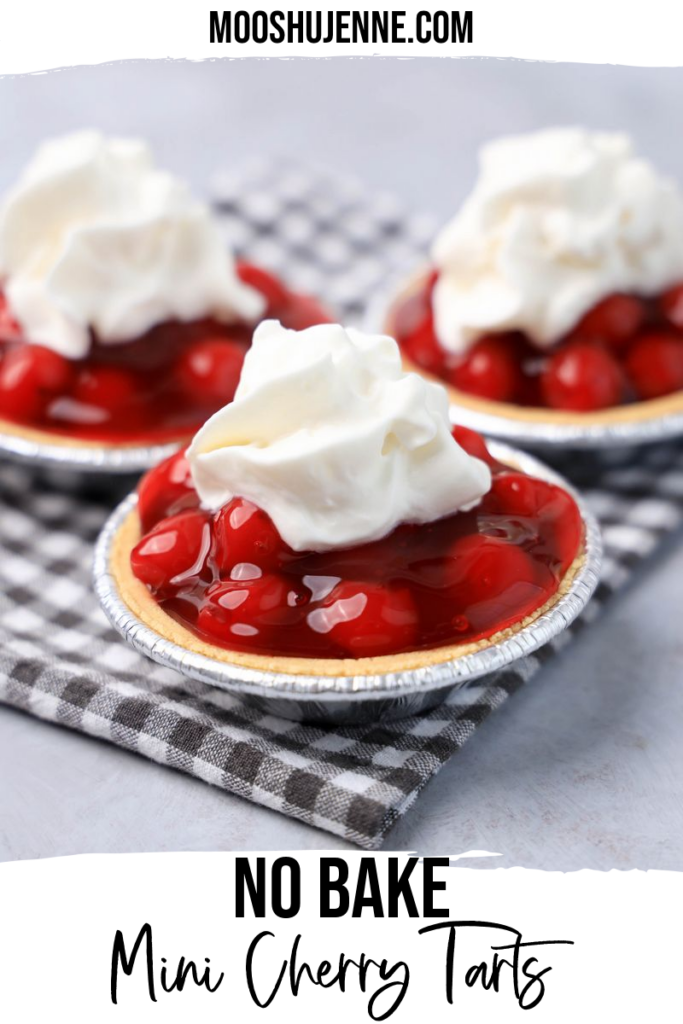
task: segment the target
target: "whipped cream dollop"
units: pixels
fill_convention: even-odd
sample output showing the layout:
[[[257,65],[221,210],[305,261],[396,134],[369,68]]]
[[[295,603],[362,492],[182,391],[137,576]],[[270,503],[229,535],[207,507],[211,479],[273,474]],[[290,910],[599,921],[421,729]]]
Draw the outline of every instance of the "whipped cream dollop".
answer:
[[[296,551],[321,551],[378,540],[400,524],[429,522],[474,505],[490,489],[490,472],[485,463],[467,454],[452,437],[445,389],[403,369],[396,341],[325,323],[296,333],[271,320],[258,326],[246,358],[234,401],[211,417],[194,438],[188,453],[193,479],[203,506],[216,510],[238,495],[268,512],[284,541]]]
[[[596,302],[615,291],[655,294],[683,278],[683,199],[673,183],[659,175],[650,163],[636,156],[628,136],[587,131],[579,128],[559,128],[526,135],[503,138],[484,147],[480,155],[480,173],[474,189],[453,221],[437,237],[431,254],[439,274],[433,297],[436,334],[443,348],[462,353],[483,333],[512,329],[522,330],[540,347],[548,347],[561,338]]]
[[[73,360],[85,356],[90,348],[90,327],[104,343],[126,342],[166,319],[190,320],[210,316],[225,322],[256,319],[265,307],[260,293],[242,283],[207,207],[194,198],[184,183],[154,165],[150,151],[143,141],[105,137],[94,131],[83,131],[43,143],[0,208],[0,285],[4,290],[12,313],[30,342],[40,343]]]

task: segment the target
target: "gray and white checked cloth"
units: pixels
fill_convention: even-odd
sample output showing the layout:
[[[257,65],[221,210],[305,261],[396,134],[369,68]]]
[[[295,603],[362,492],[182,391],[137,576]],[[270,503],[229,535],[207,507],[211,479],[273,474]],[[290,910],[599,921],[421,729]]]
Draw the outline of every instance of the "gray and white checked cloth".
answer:
[[[453,694],[448,702],[424,715],[386,724],[329,729],[282,720],[248,707],[224,692],[190,682],[135,653],[107,624],[94,599],[89,578],[93,543],[113,504],[122,496],[120,483],[104,493],[85,481],[69,488],[17,465],[0,465],[0,700],[36,716],[106,740],[373,850],[381,845],[394,822],[408,810],[426,784],[496,708],[599,614],[601,607],[665,536],[678,528],[683,518],[683,446],[661,445],[600,460],[585,456],[559,466],[580,486],[603,526],[606,554],[603,581],[583,616],[561,638],[522,662]],[[349,322],[359,319],[367,300],[384,281],[422,256],[434,225],[425,217],[409,217],[392,198],[368,196],[360,185],[316,168],[258,163],[239,175],[217,181],[215,203],[227,240],[241,252],[283,274],[294,286],[320,294]]]

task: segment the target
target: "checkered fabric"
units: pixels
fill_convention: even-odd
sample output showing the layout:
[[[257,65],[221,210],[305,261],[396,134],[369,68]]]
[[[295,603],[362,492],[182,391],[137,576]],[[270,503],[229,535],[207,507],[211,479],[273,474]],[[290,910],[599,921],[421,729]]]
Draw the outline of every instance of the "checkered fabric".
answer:
[[[91,547],[104,520],[131,480],[107,486],[35,475],[23,467],[7,464],[0,467],[0,700],[42,718],[103,738],[373,850],[380,846],[394,822],[406,812],[424,786],[496,708],[597,615],[605,602],[664,536],[678,528],[683,517],[683,447],[664,444],[639,451],[621,451],[602,461],[587,456],[559,465],[580,486],[602,523],[606,548],[605,574],[594,601],[569,631],[536,654],[482,682],[454,693],[447,703],[426,714],[393,723],[361,727],[325,728],[282,720],[250,708],[224,692],[194,683],[137,655],[108,625],[94,600],[90,584]],[[359,185],[308,167],[252,165],[245,175],[218,180],[216,204],[228,240],[242,252],[284,274],[295,285],[323,295],[347,319],[358,318],[368,297],[392,273],[414,262],[427,243],[433,225],[425,218],[407,217],[389,197],[368,198]]]

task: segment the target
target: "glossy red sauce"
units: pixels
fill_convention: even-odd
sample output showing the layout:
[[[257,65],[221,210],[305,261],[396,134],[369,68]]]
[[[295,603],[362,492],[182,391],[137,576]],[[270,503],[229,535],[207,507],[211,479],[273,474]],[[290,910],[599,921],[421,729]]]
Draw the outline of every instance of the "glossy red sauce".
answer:
[[[568,335],[558,341],[550,352],[537,349],[522,332],[504,332],[482,336],[463,356],[444,351],[435,335],[432,308],[432,292],[437,276],[433,273],[419,290],[399,303],[395,310],[395,336],[408,359],[459,390],[492,401],[581,412],[589,412],[635,401],[657,398],[683,389],[683,283],[652,299],[613,293],[591,309]]]
[[[233,398],[254,325],[225,325],[209,319],[186,323],[177,321],[162,323],[135,340],[116,345],[104,345],[94,336],[88,357],[73,362],[40,345],[26,344],[0,293],[0,417],[25,426],[91,441],[120,442],[161,442],[190,436],[215,412]],[[268,301],[264,317],[278,319],[286,326],[298,329],[329,321],[329,315],[316,300],[290,291],[273,276],[253,266],[241,263],[237,268],[242,279],[260,291]]]
[[[366,657],[430,648],[488,637],[540,608],[555,592],[582,543],[582,523],[575,501],[561,489],[492,461],[480,436],[456,426],[453,436],[472,454],[487,459],[493,471],[493,487],[476,508],[426,525],[402,525],[379,542],[322,553],[295,553],[285,545],[267,514],[239,498],[212,515],[200,509],[185,457],[181,452],[146,474],[139,487],[139,509],[144,536],[131,553],[132,570],[169,614],[206,641],[240,651],[321,658]]]

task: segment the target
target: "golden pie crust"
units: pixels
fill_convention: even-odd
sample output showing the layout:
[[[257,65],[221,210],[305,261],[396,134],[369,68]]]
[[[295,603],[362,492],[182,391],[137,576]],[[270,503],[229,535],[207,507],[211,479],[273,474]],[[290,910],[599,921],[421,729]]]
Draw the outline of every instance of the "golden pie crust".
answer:
[[[336,677],[361,676],[399,672],[440,664],[479,651],[511,637],[549,610],[568,591],[585,561],[585,537],[582,543],[581,550],[569,568],[556,593],[530,616],[486,639],[425,650],[362,659],[324,659],[252,654],[228,649],[202,640],[163,610],[143,583],[134,576],[130,562],[131,551],[142,536],[138,511],[134,508],[123,521],[112,542],[109,568],[122,600],[137,619],[157,634],[187,650],[231,665],[274,673]]]
[[[162,441],[147,441],[140,439],[125,441],[90,440],[73,437],[69,435],[30,427],[7,420],[0,417],[0,434],[24,439],[42,445],[60,446],[69,449],[77,448],[90,449],[112,449],[147,447],[155,447],[161,445],[180,444],[189,440],[191,435],[186,433],[173,437],[166,438]]]
[[[655,399],[625,404],[587,413],[552,409],[544,407],[527,407],[514,404],[487,400],[456,389],[440,378],[428,372],[404,357],[403,364],[405,370],[414,372],[445,387],[452,404],[476,412],[516,421],[522,424],[545,424],[567,426],[604,426],[657,420],[670,414],[683,412],[683,390]],[[424,284],[426,272],[421,270],[409,279],[405,286],[400,290],[386,315],[381,331],[395,338],[394,309],[397,303],[404,300],[419,290]]]

